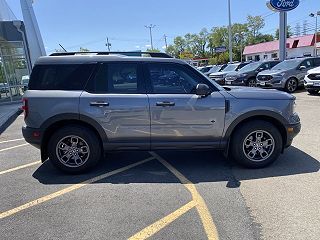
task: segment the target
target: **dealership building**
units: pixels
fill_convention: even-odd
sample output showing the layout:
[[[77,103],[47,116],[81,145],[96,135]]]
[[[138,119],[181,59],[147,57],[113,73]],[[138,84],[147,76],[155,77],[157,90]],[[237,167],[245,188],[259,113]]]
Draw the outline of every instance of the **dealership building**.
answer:
[[[21,7],[24,19],[25,21],[17,20],[15,16],[9,7],[5,0],[0,0],[0,104],[10,102],[21,101],[21,99],[28,83],[32,67],[34,63],[39,56],[45,55],[42,39],[40,33],[34,14],[32,7],[32,0],[21,0]]]
[[[312,35],[307,35],[298,37],[288,38],[286,46],[286,57],[287,59],[300,57],[315,56],[315,34],[310,34]],[[252,60],[256,61],[263,60],[270,60],[279,59],[279,41],[277,40],[275,41],[261,43],[253,45],[247,46],[244,49],[243,55],[244,55],[246,60],[248,61]],[[320,34],[317,38],[317,55],[320,55]]]

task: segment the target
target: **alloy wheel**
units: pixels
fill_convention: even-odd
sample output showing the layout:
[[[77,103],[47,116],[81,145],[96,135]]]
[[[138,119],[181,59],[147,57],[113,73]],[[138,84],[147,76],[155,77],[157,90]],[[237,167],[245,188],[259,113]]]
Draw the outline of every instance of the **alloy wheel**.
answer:
[[[60,162],[64,165],[68,167],[73,167],[71,168],[79,167],[86,163],[90,155],[90,149],[88,144],[85,140],[78,136],[71,135],[65,137],[60,140],[56,146],[56,155]]]
[[[274,139],[271,134],[265,131],[261,130],[257,130],[252,132],[245,138],[245,139],[243,143],[243,151],[246,157],[251,160],[257,162],[263,161],[270,157],[273,152],[275,147],[275,143]]]

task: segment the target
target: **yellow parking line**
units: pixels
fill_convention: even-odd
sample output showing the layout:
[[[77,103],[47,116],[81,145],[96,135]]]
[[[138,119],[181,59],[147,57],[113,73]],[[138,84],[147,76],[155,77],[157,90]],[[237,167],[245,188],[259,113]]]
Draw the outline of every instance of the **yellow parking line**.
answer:
[[[41,161],[35,161],[37,162],[33,162],[28,164],[23,165],[13,168],[6,170],[0,172],[0,176],[1,175],[15,171],[29,167],[37,164],[41,163]]]
[[[20,206],[4,212],[0,213],[0,219],[2,219],[8,217],[17,213],[21,211],[40,204],[68,193],[88,185],[106,178],[130,169],[142,164],[150,161],[154,159],[154,157],[150,157],[146,159],[129,165],[112,171],[98,176],[87,180],[83,182],[76,184],[70,186],[61,190],[45,196],[32,201]]]
[[[146,239],[150,237],[171,223],[190,210],[195,207],[197,203],[195,201],[191,201],[175,211],[161,219],[149,226],[145,228],[133,236],[128,239],[130,240],[142,240]]]
[[[25,140],[24,138],[18,138],[20,139],[15,139],[3,141],[0,142],[0,144],[12,142],[18,141]]]
[[[0,150],[0,152],[2,152],[13,149],[20,147],[26,146],[30,144],[27,143],[25,144],[23,144],[11,147],[3,149]]]
[[[180,181],[189,191],[191,193],[193,201],[197,204],[196,208],[199,214],[203,225],[207,235],[208,239],[212,239],[216,240],[219,239],[217,229],[214,223],[211,215],[207,207],[205,202],[201,196],[198,192],[194,184],[189,180],[181,173],[170,164],[157,154],[153,152],[149,153],[156,158],[159,161],[175,175]]]

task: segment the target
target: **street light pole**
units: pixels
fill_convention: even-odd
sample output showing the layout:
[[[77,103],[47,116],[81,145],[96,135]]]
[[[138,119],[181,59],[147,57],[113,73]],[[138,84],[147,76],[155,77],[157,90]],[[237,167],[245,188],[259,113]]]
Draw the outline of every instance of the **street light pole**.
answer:
[[[318,32],[318,16],[320,16],[320,11],[319,11],[315,13],[310,13],[309,16],[315,18],[316,23],[315,27],[316,25],[315,30],[315,35],[314,50],[314,56],[315,56],[319,55],[317,53],[317,48]]]
[[[231,64],[233,61],[232,43],[232,31],[231,27],[232,29],[231,18],[231,0],[228,0],[228,6],[229,22],[228,32],[229,34],[229,60]]]
[[[152,30],[152,29],[156,26],[152,24],[148,25],[150,26],[146,26],[144,27],[149,28],[150,37],[151,47],[152,51],[154,49],[153,46]]]

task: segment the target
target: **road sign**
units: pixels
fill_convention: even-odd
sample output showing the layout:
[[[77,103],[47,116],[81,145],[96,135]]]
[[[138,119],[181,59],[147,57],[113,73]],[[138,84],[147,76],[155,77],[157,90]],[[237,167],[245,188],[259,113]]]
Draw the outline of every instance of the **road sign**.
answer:
[[[215,53],[222,53],[227,51],[227,48],[225,46],[221,46],[219,47],[215,47],[214,50]]]

